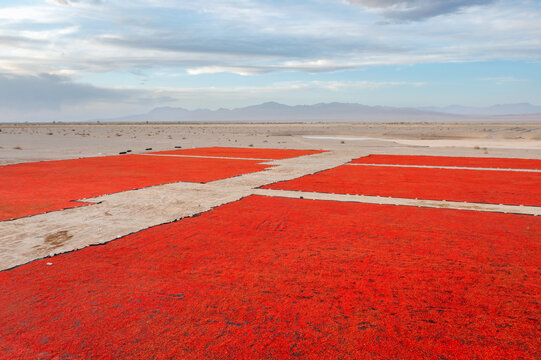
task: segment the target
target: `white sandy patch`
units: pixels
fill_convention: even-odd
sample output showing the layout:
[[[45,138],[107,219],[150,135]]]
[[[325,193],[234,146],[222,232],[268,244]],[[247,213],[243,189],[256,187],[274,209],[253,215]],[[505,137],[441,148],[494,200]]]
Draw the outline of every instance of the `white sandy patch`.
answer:
[[[327,140],[354,141],[376,141],[391,142],[404,145],[413,146],[438,147],[463,147],[470,148],[474,147],[512,149],[530,149],[541,150],[541,141],[533,140],[510,140],[504,139],[498,140],[490,139],[441,139],[435,140],[413,139],[383,138],[361,137],[327,136],[306,135],[302,138],[312,139]]]

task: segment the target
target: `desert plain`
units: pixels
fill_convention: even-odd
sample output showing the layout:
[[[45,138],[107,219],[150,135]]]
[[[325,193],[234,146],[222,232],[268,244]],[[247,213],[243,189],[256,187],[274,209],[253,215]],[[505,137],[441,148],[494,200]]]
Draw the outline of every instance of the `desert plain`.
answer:
[[[283,148],[318,148],[332,150],[360,150],[375,153],[415,154],[461,156],[539,157],[541,148],[541,125],[534,122],[525,124],[482,124],[468,123],[446,124],[245,124],[12,124],[0,124],[0,165],[20,162],[64,159],[91,156],[113,155],[131,148],[135,152],[143,152],[150,146],[155,150],[165,150],[180,146],[187,148],[217,146]]]

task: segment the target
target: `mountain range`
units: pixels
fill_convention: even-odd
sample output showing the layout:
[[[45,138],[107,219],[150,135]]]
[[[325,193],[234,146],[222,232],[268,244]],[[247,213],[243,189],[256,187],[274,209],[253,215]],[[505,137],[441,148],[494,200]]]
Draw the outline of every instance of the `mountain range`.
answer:
[[[145,114],[141,114],[111,119],[102,119],[98,121],[111,122],[437,122],[460,121],[510,121],[514,119],[522,121],[541,121],[541,106],[536,106],[529,104],[509,104],[480,108],[455,105],[444,107],[405,108],[376,106],[370,106],[354,103],[321,103],[313,105],[301,105],[291,106],[273,102],[267,102],[262,104],[233,109],[224,109],[212,110],[206,109],[190,110],[173,107],[158,107]]]
[[[522,115],[541,114],[541,106],[537,106],[527,103],[517,103],[515,104],[500,104],[487,107],[468,107],[457,105],[452,105],[445,107],[429,107],[419,108],[420,110],[433,111],[452,114],[463,115],[480,115],[493,116],[516,115]]]

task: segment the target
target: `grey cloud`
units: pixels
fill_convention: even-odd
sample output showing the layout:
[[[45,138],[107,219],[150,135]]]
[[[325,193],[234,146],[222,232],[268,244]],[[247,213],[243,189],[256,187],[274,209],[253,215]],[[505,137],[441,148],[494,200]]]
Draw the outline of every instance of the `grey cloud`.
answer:
[[[383,15],[389,19],[401,21],[417,21],[437,16],[456,12],[464,8],[473,6],[484,5],[495,2],[495,0],[347,0],[348,2],[362,5],[368,7],[382,9]]]
[[[83,104],[95,101],[106,101],[106,102],[127,100],[135,98],[141,93],[134,90],[121,90],[101,88],[90,85],[74,83],[69,77],[47,74],[42,74],[38,76],[22,75],[0,74],[0,108],[18,111],[38,110],[42,109],[57,110],[66,105],[72,105]]]
[[[251,38],[247,36],[241,39],[230,37],[215,38],[197,37],[184,38],[176,34],[161,34],[150,36],[134,36],[119,38],[102,38],[101,41],[118,46],[133,48],[192,53],[209,54],[236,55],[242,55],[249,56],[256,55],[279,56],[295,57],[300,54],[307,56],[313,55],[315,48],[306,45],[305,39],[282,41],[279,39],[264,39],[260,37]]]
[[[25,37],[21,36],[1,35],[0,36],[0,45],[10,46],[25,47],[31,47],[36,45],[45,43],[45,41],[40,40],[36,39],[32,39]]]
[[[215,54],[237,56],[252,58],[264,57],[293,59],[314,58],[337,52],[354,52],[358,54],[369,53],[391,53],[407,51],[404,46],[392,46],[353,37],[335,38],[336,37],[290,36],[258,34],[251,35],[243,34],[242,38],[235,34],[224,34],[220,37],[192,34],[194,36],[183,36],[178,33],[164,32],[150,32],[143,35],[131,35],[119,37],[103,37],[96,39],[100,42],[128,48],[154,50],[198,54]],[[222,64],[226,65],[228,59],[221,59]],[[198,59],[199,64],[205,61]]]

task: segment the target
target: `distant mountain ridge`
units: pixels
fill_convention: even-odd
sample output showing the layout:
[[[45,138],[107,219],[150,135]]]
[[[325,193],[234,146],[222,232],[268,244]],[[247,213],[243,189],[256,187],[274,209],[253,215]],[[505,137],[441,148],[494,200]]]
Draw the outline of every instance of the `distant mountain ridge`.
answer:
[[[517,111],[519,115],[541,114],[541,106],[536,106],[529,104],[519,104],[497,105],[486,108],[471,108],[455,105],[447,107],[406,108],[377,106],[369,106],[356,103],[320,103],[313,105],[301,105],[291,106],[273,102],[267,102],[262,104],[232,109],[221,108],[216,110],[203,109],[191,110],[173,107],[158,107],[145,114],[135,115],[112,119],[107,119],[99,121],[125,122],[427,122],[450,121],[465,121],[472,120],[471,116],[513,115],[508,111]]]
[[[452,105],[445,107],[424,107],[418,109],[459,115],[486,115],[490,116],[509,115],[524,115],[537,114],[541,113],[541,106],[537,106],[527,103],[517,103],[513,104],[499,104],[486,107],[468,107],[457,105]]]

